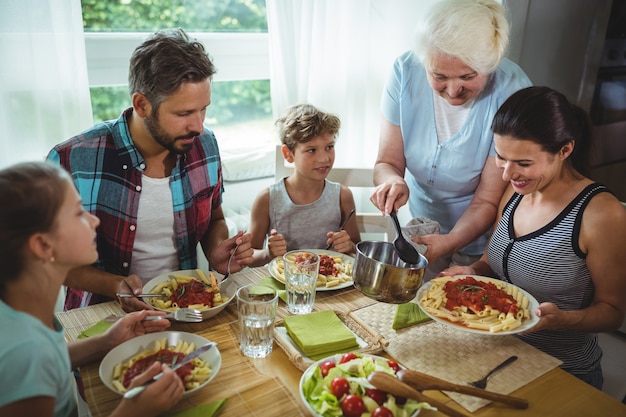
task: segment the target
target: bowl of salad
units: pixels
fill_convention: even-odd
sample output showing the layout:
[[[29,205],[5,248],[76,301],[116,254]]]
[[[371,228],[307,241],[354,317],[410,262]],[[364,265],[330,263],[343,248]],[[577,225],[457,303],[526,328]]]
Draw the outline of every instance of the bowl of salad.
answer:
[[[334,355],[323,359],[311,365],[303,374],[300,380],[299,391],[303,402],[312,414],[319,417],[335,417],[339,416],[354,417],[415,417],[422,408],[431,408],[429,404],[402,397],[396,397],[374,387],[367,379],[371,373],[377,371],[395,375],[402,367],[394,361],[382,357],[355,352]]]

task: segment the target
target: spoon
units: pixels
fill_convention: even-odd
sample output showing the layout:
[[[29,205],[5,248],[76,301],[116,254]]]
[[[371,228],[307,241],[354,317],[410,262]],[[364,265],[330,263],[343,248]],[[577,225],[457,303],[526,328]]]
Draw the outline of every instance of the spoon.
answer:
[[[395,211],[391,211],[390,215],[393,220],[396,230],[396,238],[393,243],[396,250],[401,260],[409,264],[420,264],[420,256],[416,249],[406,240],[402,233],[400,225]]]
[[[477,388],[467,385],[456,384],[416,371],[407,369],[403,369],[397,372],[398,379],[403,382],[419,391],[428,390],[440,390],[456,392],[468,395],[479,397],[509,405],[515,408],[524,409],[528,408],[528,401],[525,399],[502,394]]]
[[[394,376],[384,372],[378,371],[374,371],[367,377],[368,381],[377,388],[395,396],[411,398],[419,402],[425,402],[438,409],[438,411],[451,417],[466,417],[466,415],[437,400],[423,394],[398,379]]]

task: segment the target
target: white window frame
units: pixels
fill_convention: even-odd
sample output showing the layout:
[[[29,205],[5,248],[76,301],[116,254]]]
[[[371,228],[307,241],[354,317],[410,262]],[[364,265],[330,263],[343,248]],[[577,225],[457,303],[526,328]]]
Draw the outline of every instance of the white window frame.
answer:
[[[270,78],[269,38],[267,33],[243,33],[189,32],[188,34],[202,42],[212,58],[218,70],[214,77],[214,81],[264,80]],[[84,32],[89,83],[90,87],[99,87],[127,85],[129,60],[135,48],[149,35],[145,32],[103,33]]]

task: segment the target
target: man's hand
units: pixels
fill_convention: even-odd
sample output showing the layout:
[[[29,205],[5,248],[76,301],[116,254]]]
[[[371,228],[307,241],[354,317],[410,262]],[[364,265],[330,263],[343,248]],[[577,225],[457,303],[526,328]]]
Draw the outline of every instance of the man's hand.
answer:
[[[208,259],[212,268],[222,274],[226,273],[228,261],[233,250],[236,250],[231,267],[231,273],[237,272],[243,269],[253,261],[253,255],[254,251],[251,244],[251,234],[240,231],[233,237],[225,240],[221,242]]]
[[[118,282],[118,288],[116,292],[133,294],[139,296],[142,292],[142,282],[139,276],[135,275],[130,275]],[[155,310],[152,306],[142,301],[142,298],[131,297],[118,298],[121,306],[124,311],[129,312],[144,310]]]

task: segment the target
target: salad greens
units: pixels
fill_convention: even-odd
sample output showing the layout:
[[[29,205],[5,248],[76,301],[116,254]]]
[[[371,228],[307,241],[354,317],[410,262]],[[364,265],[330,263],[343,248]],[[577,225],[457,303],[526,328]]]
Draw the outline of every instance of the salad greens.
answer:
[[[377,402],[365,394],[366,389],[375,388],[367,379],[368,375],[375,371],[388,373],[395,376],[395,371],[390,366],[385,358],[356,353],[357,358],[344,363],[340,363],[341,354],[322,360],[313,365],[304,373],[301,383],[301,393],[311,408],[319,415],[325,417],[339,417],[343,416],[341,405],[342,398],[337,398],[331,391],[331,382],[334,378],[343,377],[347,379],[350,385],[350,394],[355,394],[362,398],[365,405],[365,411],[361,417],[370,417],[372,411],[380,406]],[[391,411],[395,417],[412,417],[420,408],[432,408],[426,403],[421,403],[408,398],[404,404],[398,404],[396,399],[393,395],[387,394],[387,399],[382,405]],[[334,362],[336,366],[329,369],[326,378],[322,374],[319,364],[330,360]]]

